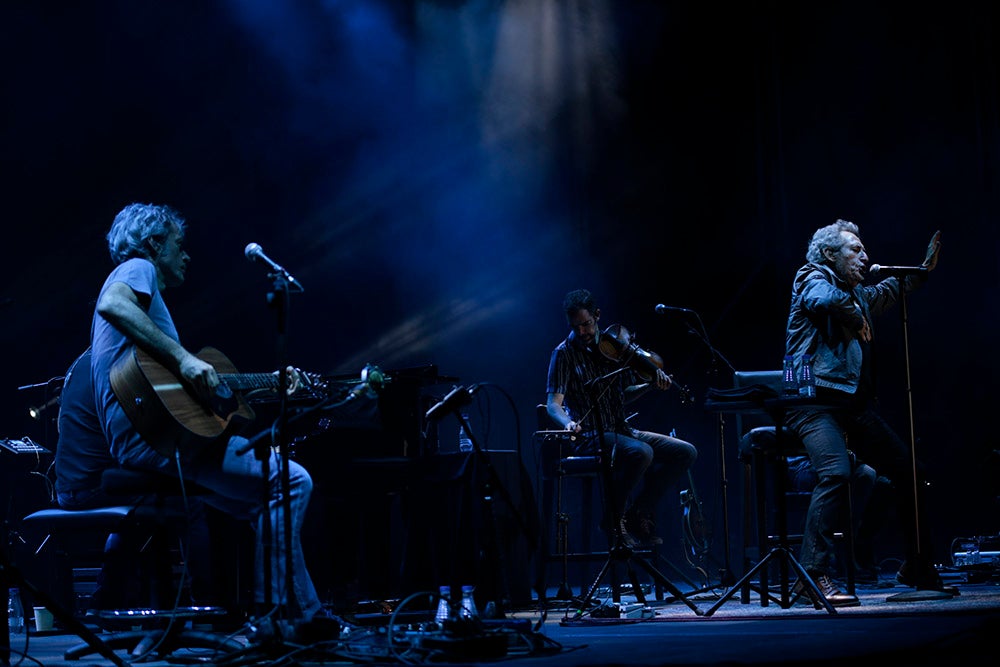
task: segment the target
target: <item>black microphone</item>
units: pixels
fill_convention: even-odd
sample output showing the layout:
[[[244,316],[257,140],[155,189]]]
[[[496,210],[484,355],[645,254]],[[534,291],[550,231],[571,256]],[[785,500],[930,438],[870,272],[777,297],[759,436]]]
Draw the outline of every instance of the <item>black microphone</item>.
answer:
[[[298,291],[304,291],[303,286],[285,269],[268,257],[263,251],[261,246],[254,242],[250,242],[245,249],[245,256],[252,262],[259,260],[267,264],[273,272],[282,274],[290,284],[297,288]]]
[[[917,275],[927,273],[928,269],[922,266],[884,266],[877,264],[872,264],[869,270],[869,274],[872,278],[883,276],[888,277],[890,276],[903,277],[910,275]]]
[[[690,309],[678,307],[669,306],[662,304],[657,304],[655,307],[655,312],[662,315],[674,312],[688,313],[692,312]]]
[[[459,407],[472,403],[472,396],[479,390],[479,385],[473,385],[468,388],[457,386],[442,399],[428,410],[425,415],[425,419],[430,420],[436,420]]]

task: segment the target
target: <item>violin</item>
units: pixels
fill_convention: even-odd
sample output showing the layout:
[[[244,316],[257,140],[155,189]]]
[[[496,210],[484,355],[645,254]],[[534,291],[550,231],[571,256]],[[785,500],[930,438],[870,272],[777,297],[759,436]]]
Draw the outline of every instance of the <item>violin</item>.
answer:
[[[639,347],[634,341],[632,333],[621,324],[613,324],[603,331],[598,344],[598,348],[602,355],[609,359],[620,363],[636,372],[644,381],[651,382],[655,380],[658,371],[662,370],[664,365],[662,357],[656,353]],[[671,386],[677,389],[680,394],[681,402],[686,403],[691,400],[688,388],[674,380],[673,376],[667,375],[671,382]]]

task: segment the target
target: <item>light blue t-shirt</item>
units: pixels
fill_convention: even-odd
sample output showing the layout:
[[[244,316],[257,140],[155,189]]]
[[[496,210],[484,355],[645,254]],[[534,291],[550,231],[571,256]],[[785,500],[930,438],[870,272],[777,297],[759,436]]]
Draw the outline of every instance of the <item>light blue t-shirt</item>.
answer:
[[[110,369],[134,348],[129,338],[95,311],[91,330],[92,366],[91,370],[98,413],[114,458],[121,464],[132,467],[157,468],[170,466],[172,462],[156,452],[145,443],[116,399],[110,380]],[[153,263],[144,258],[132,258],[118,265],[109,275],[101,289],[101,296],[113,283],[125,283],[137,295],[146,312],[159,329],[179,342],[178,333],[158,287],[157,272]]]

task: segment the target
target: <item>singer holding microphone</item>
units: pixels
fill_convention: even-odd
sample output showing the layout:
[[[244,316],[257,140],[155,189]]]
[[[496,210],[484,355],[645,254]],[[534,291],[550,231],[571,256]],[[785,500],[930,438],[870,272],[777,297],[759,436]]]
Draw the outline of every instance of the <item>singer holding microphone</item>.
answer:
[[[91,332],[92,359],[91,369],[97,413],[113,457],[122,467],[157,471],[167,475],[180,476],[211,491],[200,499],[230,514],[260,521],[263,513],[269,510],[272,524],[271,603],[286,605],[287,617],[302,634],[312,636],[327,629],[330,638],[338,636],[343,622],[323,608],[306,567],[299,536],[312,488],[312,481],[307,471],[295,461],[289,461],[289,499],[282,499],[277,456],[271,449],[267,480],[262,465],[244,437],[223,435],[201,451],[168,456],[145,440],[119,401],[112,384],[112,369],[139,348],[167,369],[193,395],[209,404],[221,382],[215,366],[184,348],[162,294],[166,288],[182,285],[190,258],[183,246],[186,222],[176,210],[162,205],[131,203],[118,212],[106,237],[115,266],[101,288],[93,316]],[[256,603],[265,602],[262,530],[258,524],[255,587]],[[281,529],[286,502],[291,516],[292,536],[290,557],[286,558]],[[285,591],[285,562],[290,563],[294,591]],[[289,392],[295,389],[298,375],[289,367]]]
[[[889,267],[869,270],[869,259],[856,224],[842,219],[815,231],[806,249],[806,263],[794,275],[784,351],[800,365],[804,354],[810,354],[817,390],[817,402],[828,406],[789,410],[784,424],[801,438],[818,478],[806,516],[799,561],[832,606],[858,606],[858,597],[842,592],[833,581],[834,533],[844,526],[851,468],[847,442],[857,458],[892,480],[894,496],[904,542],[905,557],[896,578],[904,586],[941,592],[943,597],[958,594],[954,588],[945,586],[935,568],[924,512],[917,514],[923,482],[914,491],[911,449],[876,411],[876,381],[873,370],[874,317],[890,309],[901,297],[901,291],[910,292],[922,284],[937,264],[940,247],[940,231],[933,234],[920,267]],[[811,588],[798,581],[793,592],[811,592]],[[863,286],[866,275],[878,281]]]

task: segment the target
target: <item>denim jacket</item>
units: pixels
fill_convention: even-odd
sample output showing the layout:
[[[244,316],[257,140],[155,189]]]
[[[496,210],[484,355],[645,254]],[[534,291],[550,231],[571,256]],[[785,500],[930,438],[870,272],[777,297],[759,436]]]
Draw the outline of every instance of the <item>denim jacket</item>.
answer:
[[[791,355],[795,361],[796,373],[800,373],[803,354],[811,354],[812,368],[817,387],[826,387],[853,394],[858,390],[862,364],[862,347],[858,337],[864,318],[868,319],[870,330],[874,333],[873,316],[881,314],[895,304],[899,297],[901,285],[907,293],[917,288],[926,279],[921,276],[908,276],[901,282],[899,278],[889,277],[871,286],[857,285],[853,289],[828,266],[810,262],[799,269],[794,277],[790,309],[786,331],[785,355]]]

